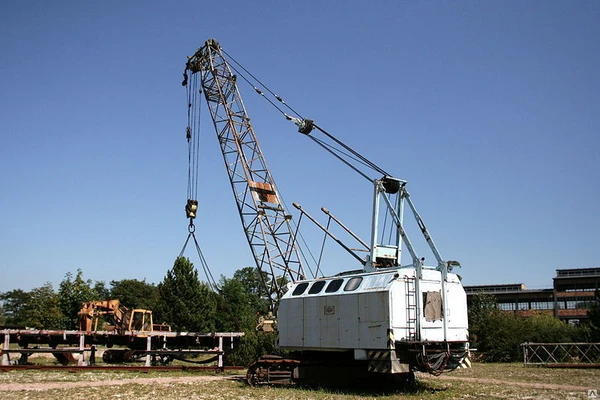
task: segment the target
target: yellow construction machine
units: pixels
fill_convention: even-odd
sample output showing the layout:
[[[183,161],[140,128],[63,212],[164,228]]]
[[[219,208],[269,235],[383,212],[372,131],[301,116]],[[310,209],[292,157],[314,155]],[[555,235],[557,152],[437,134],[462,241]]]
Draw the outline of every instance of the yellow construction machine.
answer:
[[[171,331],[170,325],[160,324],[153,324],[152,311],[144,309],[129,309],[121,304],[119,300],[114,299],[112,300],[100,300],[84,302],[81,309],[78,314],[80,331],[96,331],[100,330],[109,331],[113,331],[123,335],[126,332],[138,332]]]

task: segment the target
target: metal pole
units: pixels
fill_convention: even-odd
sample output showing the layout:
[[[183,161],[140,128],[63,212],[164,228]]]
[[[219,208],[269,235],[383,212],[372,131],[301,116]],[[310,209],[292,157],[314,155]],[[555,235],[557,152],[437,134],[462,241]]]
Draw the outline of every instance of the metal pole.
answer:
[[[78,362],[78,366],[86,366],[87,364],[85,360],[85,335],[80,333],[79,338],[79,346],[80,354]]]
[[[398,222],[402,227],[404,218],[404,198],[401,194],[398,197]],[[398,228],[396,231],[396,243],[398,250],[398,255],[397,262],[400,267],[402,264],[401,260],[402,256],[402,238],[400,234],[400,230]]]
[[[223,369],[224,364],[223,363],[223,336],[219,336],[219,344],[218,351],[219,349],[218,363],[218,367],[219,369]]]
[[[10,365],[9,360],[9,356],[8,352],[10,345],[10,335],[8,331],[9,330],[4,330],[4,337],[3,352],[1,365],[6,366]]]
[[[379,216],[379,181],[375,179],[374,184],[373,207],[372,215],[371,248],[369,262],[365,266],[365,271],[369,272],[375,270],[376,257],[377,241],[378,220]]]
[[[146,356],[146,360],[145,365],[146,367],[150,367],[151,365],[151,357],[150,353],[147,353]],[[147,337],[146,350],[149,352],[151,349],[151,337],[149,334]]]

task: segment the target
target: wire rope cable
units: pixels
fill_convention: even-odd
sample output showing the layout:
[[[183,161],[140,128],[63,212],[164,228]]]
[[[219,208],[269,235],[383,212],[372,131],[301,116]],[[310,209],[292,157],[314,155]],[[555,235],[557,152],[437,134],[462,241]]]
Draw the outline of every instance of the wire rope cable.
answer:
[[[333,154],[342,161],[364,177],[371,180],[368,176],[357,168],[351,165],[348,161],[344,161],[341,156],[335,154],[336,152],[342,154],[358,163],[363,165],[385,176],[390,176],[387,172],[340,140],[316,124],[313,124],[315,128],[335,143],[348,152],[346,153],[336,148],[332,153],[331,149],[334,149],[333,145],[326,145],[323,141],[313,137],[309,134],[305,134],[310,137],[324,148],[330,148],[329,152]],[[241,71],[245,72],[255,82],[300,119],[304,119],[300,113],[293,108],[278,95],[274,92],[259,79],[228,53],[222,49],[220,50],[233,62],[240,68],[231,65],[231,68],[261,96],[288,119],[289,117],[275,102],[266,96],[264,92],[260,89],[245,75]]]

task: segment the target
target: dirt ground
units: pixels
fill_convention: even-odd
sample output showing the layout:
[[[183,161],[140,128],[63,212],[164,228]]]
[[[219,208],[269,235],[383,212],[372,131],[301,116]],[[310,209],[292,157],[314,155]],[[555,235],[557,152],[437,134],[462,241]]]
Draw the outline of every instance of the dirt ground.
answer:
[[[147,378],[125,379],[112,380],[90,381],[64,382],[48,382],[26,383],[9,383],[0,385],[0,391],[41,391],[55,389],[60,389],[83,388],[128,385],[133,384],[145,385],[166,384],[171,384],[197,382],[203,382],[230,379],[242,379],[242,376],[187,376],[183,377],[163,377]]]

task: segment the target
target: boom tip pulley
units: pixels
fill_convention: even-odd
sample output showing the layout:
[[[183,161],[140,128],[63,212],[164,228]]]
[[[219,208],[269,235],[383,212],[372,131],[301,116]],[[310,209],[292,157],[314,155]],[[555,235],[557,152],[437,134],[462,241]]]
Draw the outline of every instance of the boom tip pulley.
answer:
[[[405,186],[406,183],[407,182],[390,176],[384,176],[384,177],[380,179],[380,181],[386,193],[391,194],[395,194],[399,192],[401,188]]]
[[[284,114],[286,119],[291,121],[295,123],[298,127],[298,132],[307,135],[311,133],[315,126],[314,121],[310,119],[301,118],[297,118],[287,115],[289,114]]]

